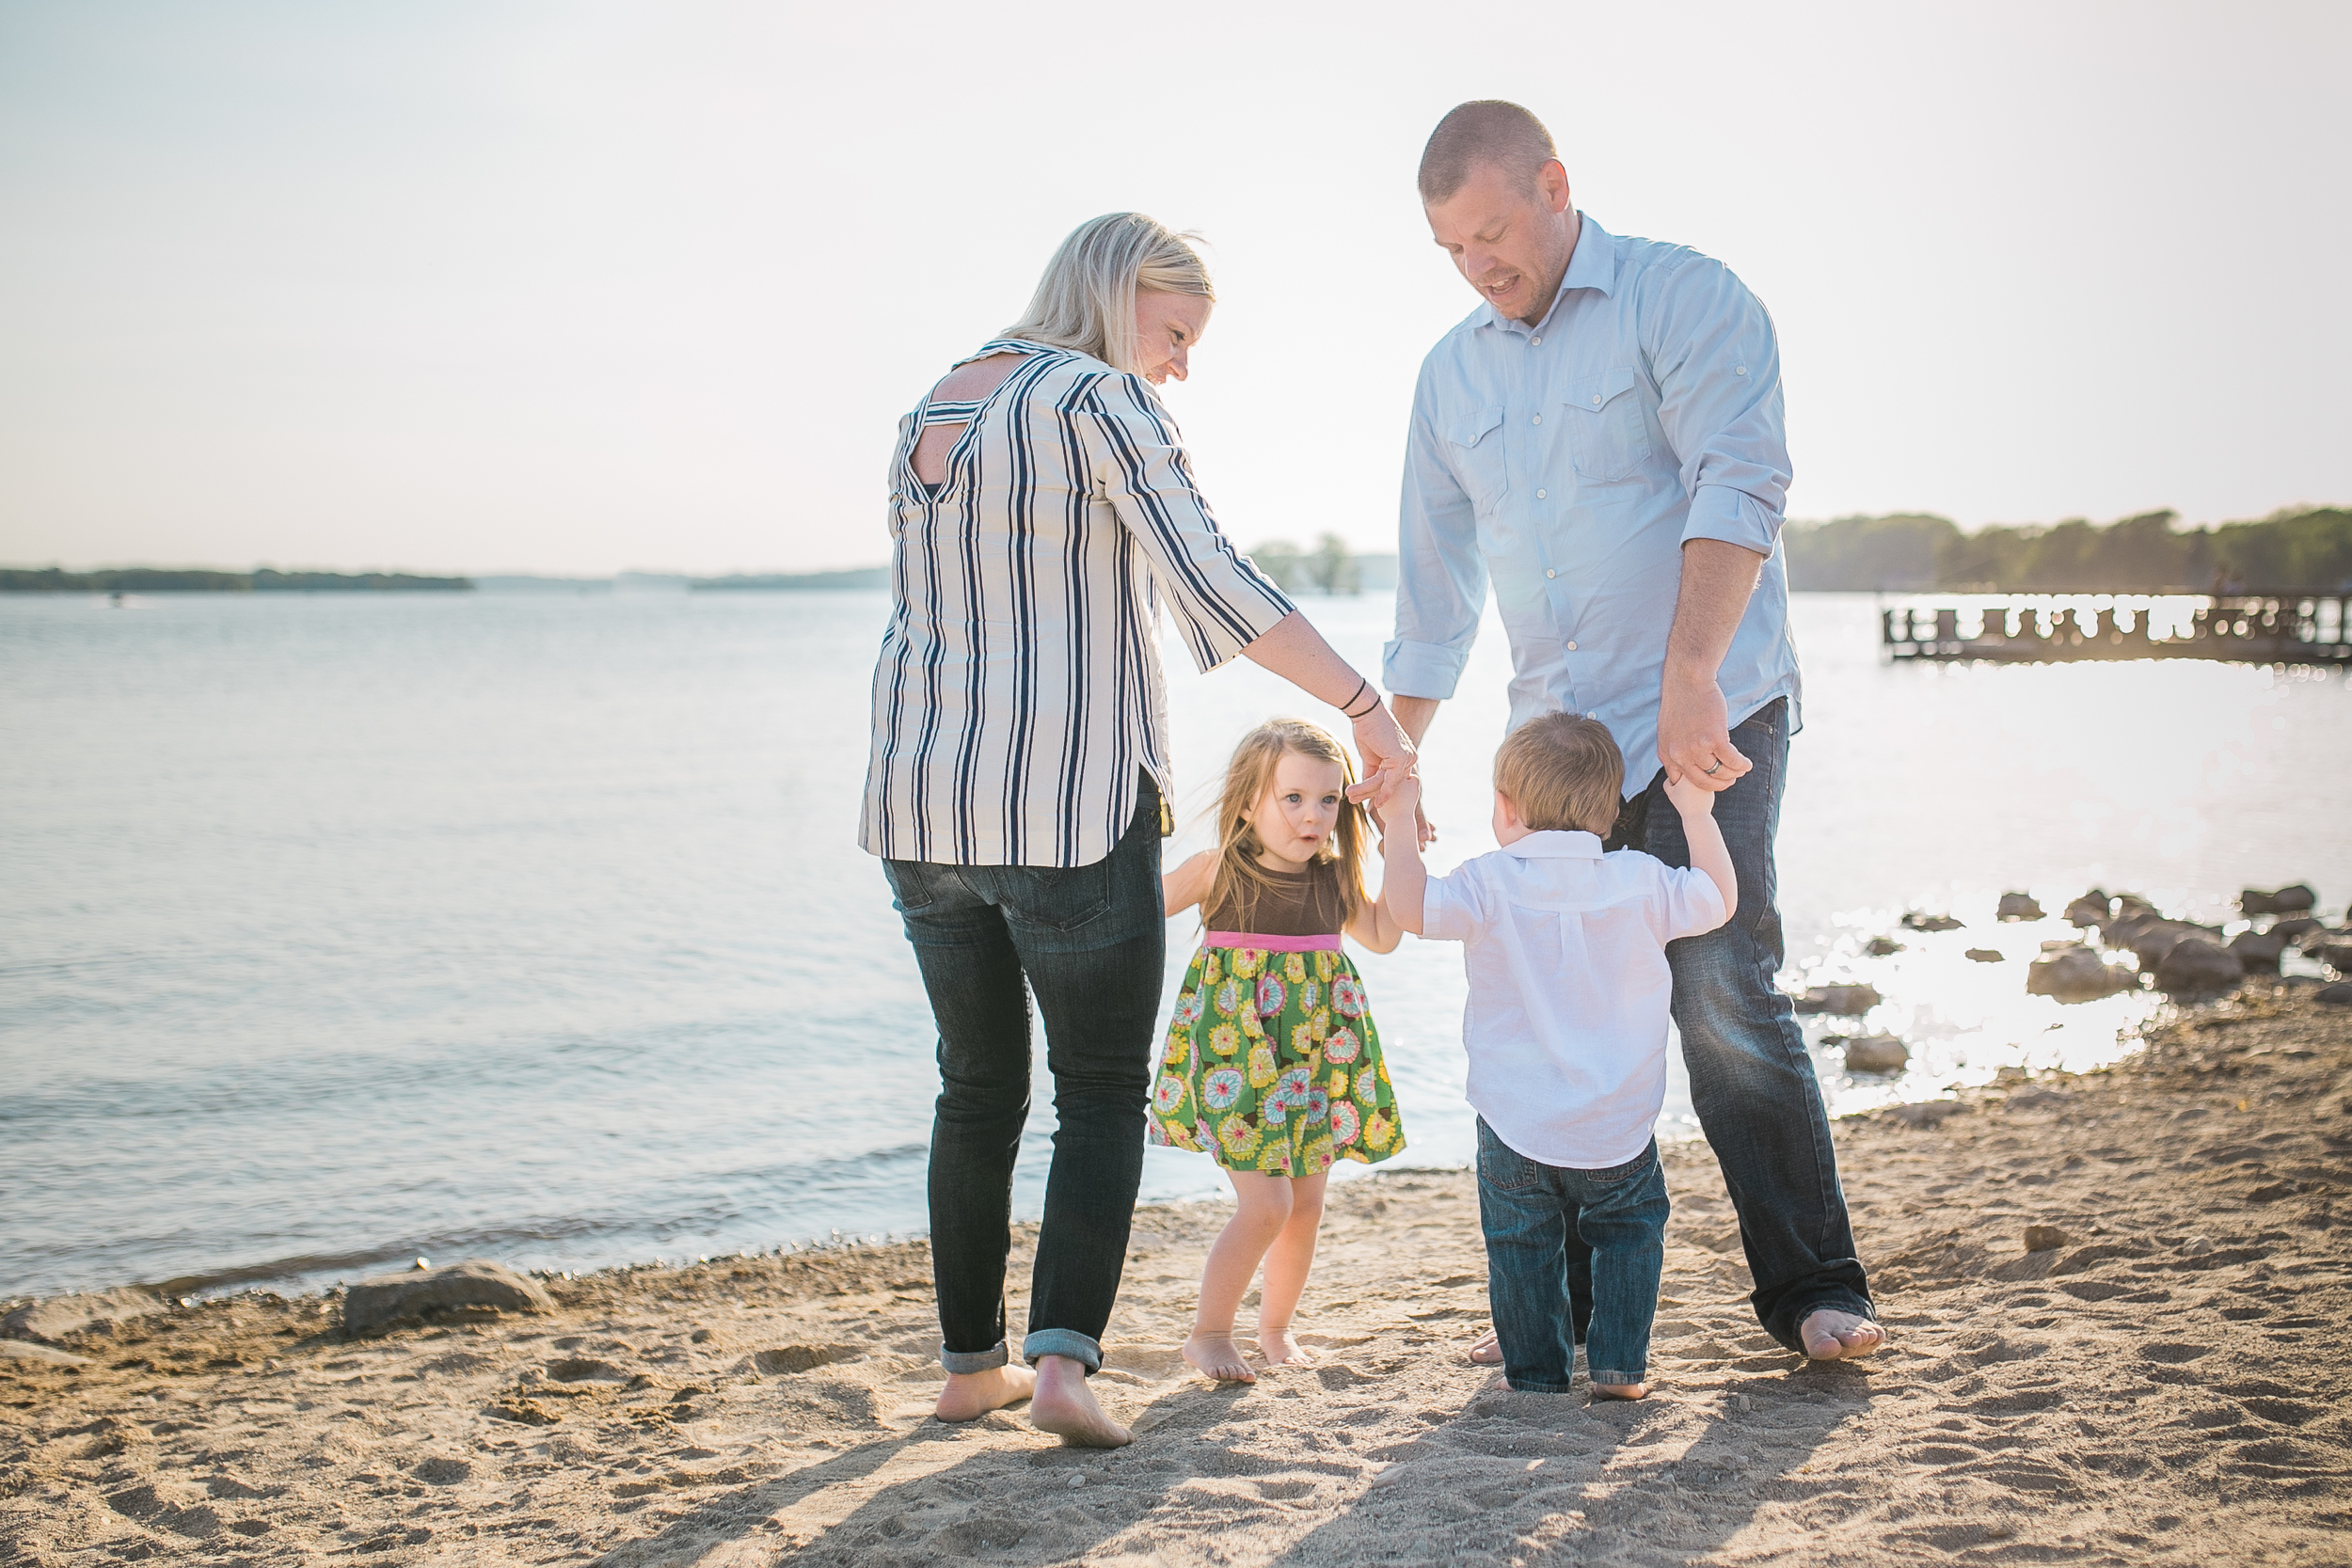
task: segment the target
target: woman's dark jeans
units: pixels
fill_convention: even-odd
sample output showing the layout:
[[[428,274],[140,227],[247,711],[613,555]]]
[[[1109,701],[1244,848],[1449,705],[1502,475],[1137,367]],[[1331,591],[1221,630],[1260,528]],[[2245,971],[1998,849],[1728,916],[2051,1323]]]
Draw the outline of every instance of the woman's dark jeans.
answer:
[[[1807,1314],[1823,1307],[1867,1315],[1871,1309],[1866,1275],[1857,1256],[1821,1095],[1789,998],[1774,983],[1785,956],[1773,858],[1788,745],[1785,698],[1756,711],[1730,732],[1753,769],[1714,798],[1713,814],[1729,848],[1738,882],[1739,909],[1726,927],[1671,942],[1664,949],[1673,974],[1672,1014],[1681,1036],[1693,1105],[1733,1199],[1754,1287],[1750,1301],[1762,1326],[1788,1349],[1803,1350],[1799,1328]],[[1665,799],[1662,768],[1645,791],[1628,801],[1607,847],[1639,847],[1677,868],[1690,865],[1689,848],[1679,815]]]
[[[1646,1357],[1662,1267],[1662,1239],[1670,1209],[1654,1140],[1636,1160],[1606,1170],[1557,1167],[1529,1159],[1503,1143],[1481,1118],[1477,1124],[1479,1200],[1487,1261],[1490,1307],[1509,1386],[1522,1392],[1566,1393],[1571,1384],[1574,1342],[1585,1342],[1589,1380],[1596,1385],[1632,1385],[1646,1381]],[[1569,1287],[1580,1278],[1583,1284],[1582,1323],[1572,1323]]]
[[[1034,1271],[1025,1359],[1062,1354],[1098,1370],[1103,1336],[1120,1280],[1143,1161],[1147,1101],[1166,957],[1158,790],[1147,780],[1135,819],[1105,860],[1079,867],[975,866],[888,860],[883,863],[935,1013],[942,1089],[936,1103],[928,1179],[933,1274],[943,1334],[942,1363],[951,1373],[991,1370],[1008,1362],[1004,1301],[1012,1174],[1031,1100],[1030,994],[1043,1018],[1057,1122]]]

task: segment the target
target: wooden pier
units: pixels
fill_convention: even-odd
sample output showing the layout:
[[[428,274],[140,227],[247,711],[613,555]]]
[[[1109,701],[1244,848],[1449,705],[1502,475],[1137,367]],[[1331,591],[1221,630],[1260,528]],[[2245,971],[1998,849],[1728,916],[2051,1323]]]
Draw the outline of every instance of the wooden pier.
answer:
[[[2233,593],[2215,595],[2151,594],[1994,594],[1906,595],[1900,602],[1881,604],[1883,648],[1893,660],[2039,662],[2187,657],[2260,664],[2352,667],[2352,594]]]

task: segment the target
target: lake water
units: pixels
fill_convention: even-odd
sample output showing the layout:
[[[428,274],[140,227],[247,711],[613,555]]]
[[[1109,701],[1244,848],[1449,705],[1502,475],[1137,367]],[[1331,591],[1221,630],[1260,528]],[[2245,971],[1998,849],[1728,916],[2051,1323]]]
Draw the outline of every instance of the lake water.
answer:
[[[421,1254],[567,1269],[919,1228],[932,1073],[929,1012],[876,864],[852,845],[880,594],[690,595],[180,595],[131,602],[9,595],[0,625],[0,1297],[135,1280],[318,1285]],[[1818,1056],[1836,1109],[1930,1096],[2011,1065],[2087,1067],[2114,1057],[2160,1002],[2129,996],[2068,1008],[2023,994],[2023,963],[2058,924],[1994,925],[1997,895],[2030,889],[2053,913],[2093,881],[2217,922],[2240,886],[2311,879],[2332,912],[2352,884],[2342,782],[2352,769],[2352,694],[2340,675],[2180,662],[2024,668],[1894,668],[1879,661],[1869,596],[1814,594],[1794,609],[1808,688],[1779,845],[1790,983],[1867,977],[1889,1000],[1858,1027],[1904,1035],[1915,1060],[1899,1080],[1846,1080],[1834,1049]],[[1418,1163],[1461,1164],[1472,1147],[1461,1085],[1459,949],[1410,942],[1393,957],[1362,957]],[[1503,720],[1504,641],[1490,628],[1432,736],[1426,771],[1440,868],[1488,847],[1486,768]],[[1263,716],[1307,706],[1246,662],[1202,678],[1171,644],[1167,657],[1184,807],[1201,807],[1235,736]],[[1359,669],[1375,670],[1389,607],[1370,597],[1312,602],[1308,611]],[[1206,1196],[1220,1184],[1205,1157],[1151,1149],[1145,1197]],[[1860,948],[1911,908],[1953,912],[1966,925],[1875,959]],[[1041,1083],[1017,1201],[1036,1212],[1051,1122]],[[1677,1061],[1665,1132],[1692,1130]],[[1195,927],[1171,923],[1171,982]],[[1999,947],[2005,963],[1964,961],[1968,945]]]

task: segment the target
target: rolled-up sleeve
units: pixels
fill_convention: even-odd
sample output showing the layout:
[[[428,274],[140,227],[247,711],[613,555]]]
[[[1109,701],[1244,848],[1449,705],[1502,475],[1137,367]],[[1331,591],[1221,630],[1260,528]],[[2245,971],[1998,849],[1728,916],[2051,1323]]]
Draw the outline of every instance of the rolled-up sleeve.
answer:
[[[1146,383],[1136,375],[1100,377],[1085,399],[1077,423],[1095,493],[1107,501],[1152,562],[1155,580],[1197,666],[1204,673],[1227,662],[1295,610],[1292,602],[1223,534],[1198,486],[1172,420]]]
[[[1693,867],[1673,867],[1661,864],[1657,868],[1660,878],[1655,903],[1655,933],[1661,941],[1669,942],[1709,932],[1724,925],[1729,916],[1723,895],[1710,876]]]
[[[1785,412],[1776,338],[1765,307],[1728,269],[1711,259],[1695,257],[1661,277],[1657,295],[1644,311],[1639,329],[1660,389],[1659,417],[1679,466],[1679,477],[1691,503],[1681,541],[1713,538],[1768,556],[1778,541],[1791,472],[1785,434]]]
[[[1395,636],[1384,648],[1382,683],[1392,694],[1441,700],[1452,698],[1475,640],[1487,591],[1487,566],[1478,545],[1474,506],[1445,460],[1435,420],[1434,356],[1423,367],[1417,386],[1408,434],[1401,499]]]

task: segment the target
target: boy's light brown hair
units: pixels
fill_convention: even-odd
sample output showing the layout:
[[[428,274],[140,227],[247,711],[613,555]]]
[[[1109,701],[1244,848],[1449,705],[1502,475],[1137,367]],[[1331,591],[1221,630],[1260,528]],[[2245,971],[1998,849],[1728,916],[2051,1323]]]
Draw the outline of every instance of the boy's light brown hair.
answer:
[[[1624,770],[1623,754],[1607,727],[1596,719],[1570,713],[1551,713],[1534,719],[1510,735],[1495,755],[1494,788],[1511,802],[1521,821],[1532,831],[1583,830],[1606,838],[1618,816]]]

